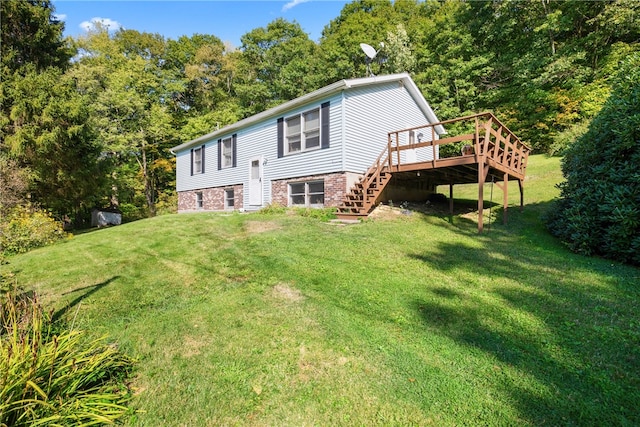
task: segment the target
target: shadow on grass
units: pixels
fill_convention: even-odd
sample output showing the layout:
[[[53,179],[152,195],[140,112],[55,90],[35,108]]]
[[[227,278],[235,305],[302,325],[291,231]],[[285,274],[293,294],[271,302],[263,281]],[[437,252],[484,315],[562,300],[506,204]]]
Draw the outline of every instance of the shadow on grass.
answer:
[[[93,285],[81,287],[70,291],[61,295],[66,295],[78,292],[84,292],[78,296],[52,315],[52,321],[54,323],[60,319],[71,309],[77,305],[83,300],[87,298],[120,277],[121,276],[114,276],[104,281]]]
[[[536,425],[639,425],[640,421],[640,324],[637,317],[640,292],[637,269],[603,260],[578,256],[568,252],[550,236],[538,232],[527,233],[527,227],[541,227],[532,221],[530,212],[510,228],[501,227],[476,237],[478,245],[470,246],[453,242],[441,242],[426,252],[408,252],[407,257],[425,262],[445,272],[462,270],[477,274],[479,282],[456,283],[431,290],[434,298],[419,298],[412,302],[412,308],[418,312],[427,330],[449,336],[460,344],[481,350],[531,380],[520,381],[511,374],[500,377],[497,387],[508,394],[523,418]],[[453,228],[443,222],[442,226],[468,236],[476,232],[471,224]],[[546,206],[534,206],[533,211],[541,212]],[[478,291],[468,291],[470,286],[481,287]],[[486,284],[486,278],[495,279]]]

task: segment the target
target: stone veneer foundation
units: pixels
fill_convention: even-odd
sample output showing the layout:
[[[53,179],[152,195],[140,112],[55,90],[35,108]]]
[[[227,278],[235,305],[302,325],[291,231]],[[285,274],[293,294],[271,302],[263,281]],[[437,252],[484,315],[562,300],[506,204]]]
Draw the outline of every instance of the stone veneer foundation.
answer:
[[[289,206],[289,184],[293,183],[324,180],[324,207],[336,207],[341,204],[346,193],[359,178],[358,174],[343,172],[339,173],[318,175],[271,181],[271,203],[285,206]],[[191,212],[200,210],[215,211],[225,211],[224,202],[225,190],[234,189],[234,210],[243,209],[243,184],[239,185],[184,191],[178,193],[178,212]],[[197,208],[196,203],[197,192],[202,192],[203,200],[203,208]]]
[[[200,189],[196,190],[184,191],[178,193],[178,212],[192,212],[201,210],[212,211],[235,210],[243,209],[243,184],[237,184],[239,185]],[[234,207],[225,209],[225,190],[234,190]],[[197,198],[196,194],[202,192],[203,204],[201,208],[197,208]]]
[[[329,174],[309,176],[298,178],[287,179],[272,181],[272,203],[287,206],[289,205],[289,192],[288,185],[294,183],[324,180],[324,207],[336,207],[341,204],[347,190],[348,173],[336,173]]]

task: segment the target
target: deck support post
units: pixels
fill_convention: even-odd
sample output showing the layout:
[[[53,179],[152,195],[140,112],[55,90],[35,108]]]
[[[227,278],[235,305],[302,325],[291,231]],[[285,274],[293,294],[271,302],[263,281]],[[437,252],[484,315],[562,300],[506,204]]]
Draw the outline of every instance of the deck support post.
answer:
[[[520,179],[518,181],[520,193],[520,210],[522,213],[523,209],[524,201],[524,196],[523,194],[524,190],[523,185],[523,181],[524,180]]]
[[[478,233],[483,233],[483,216],[484,206],[483,193],[485,180],[484,161],[484,156],[481,156],[479,160],[478,167]]]
[[[453,215],[454,210],[453,193],[453,183],[450,183],[449,186],[449,211],[450,215]]]
[[[503,202],[503,224],[505,225],[507,224],[508,196],[508,186],[509,176],[506,172],[504,175]]]

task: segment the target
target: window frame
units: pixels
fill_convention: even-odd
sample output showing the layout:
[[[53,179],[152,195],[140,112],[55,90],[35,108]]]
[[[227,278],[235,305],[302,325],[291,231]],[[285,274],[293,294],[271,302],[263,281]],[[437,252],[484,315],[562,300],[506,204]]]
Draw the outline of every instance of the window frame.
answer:
[[[235,208],[235,192],[233,188],[226,188],[228,189],[224,189],[224,209],[227,210],[234,210]]]
[[[221,169],[233,167],[234,162],[233,159],[234,155],[233,148],[233,137],[229,137],[221,140],[221,145],[222,143],[221,152],[222,157],[221,162]]]
[[[325,197],[325,183],[323,179],[319,180],[288,182],[288,196],[289,206],[296,207],[303,207],[320,208],[324,207]],[[322,195],[322,204],[311,203],[312,196]],[[315,184],[322,184],[322,192],[314,191],[310,191],[310,187]],[[304,204],[298,203],[294,203],[294,197],[300,197],[304,197]],[[298,186],[303,185],[304,192],[294,192],[294,186]]]
[[[195,201],[196,205],[196,210],[200,210],[204,209],[204,200],[203,193],[202,191],[198,191],[194,193],[196,197]]]
[[[318,150],[322,148],[321,132],[322,133],[321,107],[317,107],[289,116],[284,118],[284,155],[289,155]],[[294,133],[290,133],[290,123],[298,120],[298,125],[299,129]],[[307,128],[307,123],[314,121],[307,116],[314,114],[317,125],[312,128]],[[299,144],[299,149],[295,150],[291,150],[291,139],[295,143]],[[314,141],[313,145],[309,146],[310,141]]]
[[[196,147],[191,149],[191,175],[197,175],[205,173],[205,145],[200,145],[202,146]]]

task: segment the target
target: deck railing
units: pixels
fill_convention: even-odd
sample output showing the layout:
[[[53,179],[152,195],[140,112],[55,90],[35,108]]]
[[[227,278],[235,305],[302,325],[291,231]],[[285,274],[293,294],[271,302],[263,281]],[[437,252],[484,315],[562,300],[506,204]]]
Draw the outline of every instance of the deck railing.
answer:
[[[513,176],[519,178],[523,178],[525,171],[530,148],[525,144],[490,112],[485,112],[432,124],[399,130],[388,133],[388,144],[369,171],[372,180],[385,165],[390,172],[399,171],[401,166],[414,163],[429,164],[435,168],[437,164],[451,158],[444,158],[439,155],[440,147],[446,145],[466,142],[468,151],[463,149],[457,157],[474,156],[475,162],[486,162],[501,169]],[[441,138],[437,135],[436,128],[441,126],[446,127],[449,135]],[[411,158],[406,154],[413,150],[413,155],[422,157],[422,160]]]

